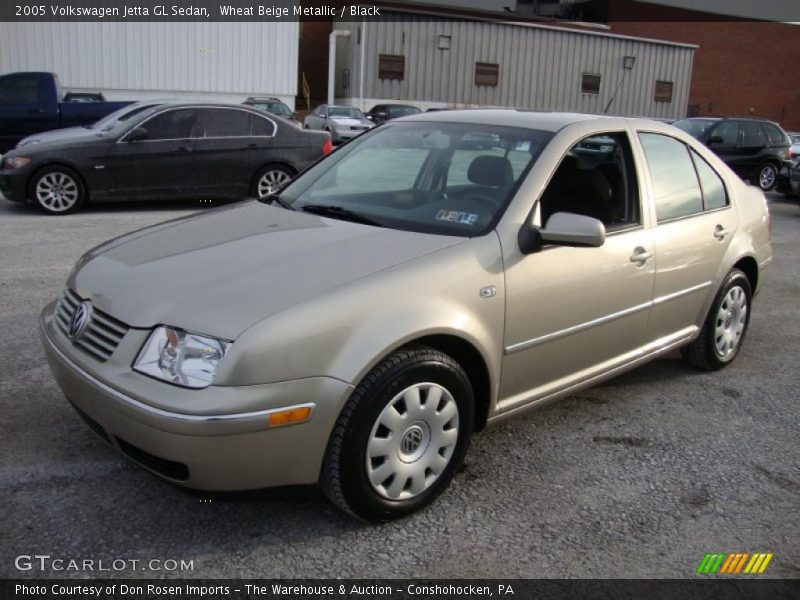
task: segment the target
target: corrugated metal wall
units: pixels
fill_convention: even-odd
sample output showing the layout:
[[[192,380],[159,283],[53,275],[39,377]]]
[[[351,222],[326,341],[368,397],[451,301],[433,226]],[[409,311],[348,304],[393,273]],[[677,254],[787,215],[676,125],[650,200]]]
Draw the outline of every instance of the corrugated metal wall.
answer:
[[[608,114],[676,119],[684,116],[687,107],[694,47],[563,29],[414,16],[387,13],[381,22],[357,23],[338,22],[335,28],[351,30],[351,37],[340,39],[337,51],[337,97],[359,98],[360,36],[364,39],[364,98],[459,105],[505,106],[533,109],[602,113],[618,86],[619,90]],[[405,55],[405,78],[401,81],[378,80],[378,54]],[[474,86],[475,62],[499,63],[499,81],[496,87]],[[581,94],[581,79],[584,72],[601,74],[600,94]],[[655,80],[673,81],[673,102],[654,102]],[[438,49],[439,35],[451,35],[449,50]],[[624,56],[636,56],[634,68],[627,72],[623,67]]]
[[[116,90],[166,93],[183,92],[198,95],[239,95],[272,94],[294,98],[297,88],[297,67],[299,27],[298,22],[178,22],[162,23],[124,22],[12,23],[0,23],[0,73],[29,70],[57,72],[64,89]],[[106,94],[110,100],[119,94]]]

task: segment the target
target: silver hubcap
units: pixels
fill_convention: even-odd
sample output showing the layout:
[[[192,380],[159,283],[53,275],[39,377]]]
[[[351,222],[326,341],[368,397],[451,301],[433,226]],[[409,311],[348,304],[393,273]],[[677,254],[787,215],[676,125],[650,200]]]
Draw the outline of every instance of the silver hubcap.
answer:
[[[759,179],[760,187],[765,190],[771,188],[775,181],[776,175],[775,168],[770,165],[766,165],[762,170],[760,174]]]
[[[730,360],[734,355],[739,345],[745,326],[747,315],[747,300],[745,292],[741,287],[735,286],[729,290],[719,308],[717,315],[715,329],[715,350],[722,361]]]
[[[263,197],[275,193],[292,178],[285,172],[280,170],[270,170],[262,175],[258,182],[257,191],[259,197]]]
[[[421,383],[409,387],[395,396],[380,413],[374,425],[367,445],[366,468],[369,482],[378,494],[392,500],[405,500],[422,493],[436,481],[448,465],[453,455],[458,437],[459,416],[456,402],[448,390],[436,383]]]
[[[40,178],[37,183],[35,189],[36,200],[43,206],[49,210],[55,212],[63,212],[73,207],[77,202],[79,193],[78,186],[75,180],[70,176],[62,172],[55,171],[47,174]]]

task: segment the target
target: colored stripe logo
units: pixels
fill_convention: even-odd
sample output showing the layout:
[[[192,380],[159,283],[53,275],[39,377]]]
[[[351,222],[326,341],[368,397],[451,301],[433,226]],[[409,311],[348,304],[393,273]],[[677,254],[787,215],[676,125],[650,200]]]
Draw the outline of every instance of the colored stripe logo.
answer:
[[[739,553],[706,553],[704,557],[696,570],[697,574],[760,574],[764,573],[773,556],[773,553],[752,553],[743,552]]]

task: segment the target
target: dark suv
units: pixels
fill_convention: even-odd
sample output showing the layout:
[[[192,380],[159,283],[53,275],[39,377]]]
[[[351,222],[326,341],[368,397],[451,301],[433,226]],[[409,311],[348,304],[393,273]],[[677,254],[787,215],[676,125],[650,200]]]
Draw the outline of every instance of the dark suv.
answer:
[[[756,182],[763,191],[769,191],[774,187],[778,173],[783,163],[788,157],[788,151],[791,144],[788,136],[778,124],[767,120],[754,118],[725,118],[697,117],[676,121],[673,125],[692,135],[710,148],[738,174],[744,179]]]

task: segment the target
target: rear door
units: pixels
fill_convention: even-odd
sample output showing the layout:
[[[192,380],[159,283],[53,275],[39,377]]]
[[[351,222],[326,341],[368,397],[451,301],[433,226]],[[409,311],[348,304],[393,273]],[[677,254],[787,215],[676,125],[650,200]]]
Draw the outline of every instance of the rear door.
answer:
[[[647,333],[647,342],[691,335],[702,323],[704,317],[703,310],[710,295],[715,293],[720,262],[733,237],[738,224],[737,212],[731,206],[724,180],[706,160],[683,142],[664,133],[640,131],[638,136],[643,150],[650,181],[650,193],[654,200],[657,224],[654,231],[656,273],[653,302]]]
[[[216,107],[199,109],[198,130],[198,137],[195,149],[195,158],[194,191],[198,196],[223,197],[243,197],[249,194],[256,169],[265,163],[277,125],[270,119],[239,108]]]
[[[749,177],[756,173],[764,157],[768,141],[758,121],[740,121],[741,138],[740,157],[741,172],[745,177]]]
[[[173,197],[187,194],[191,188],[194,169],[193,149],[194,145],[193,130],[197,111],[193,108],[177,108],[159,112],[138,125],[147,131],[146,139],[129,142],[130,132],[122,136],[111,148],[104,167],[111,182],[113,195],[118,198],[146,198]]]

